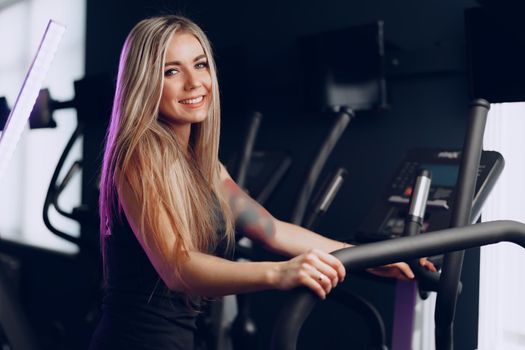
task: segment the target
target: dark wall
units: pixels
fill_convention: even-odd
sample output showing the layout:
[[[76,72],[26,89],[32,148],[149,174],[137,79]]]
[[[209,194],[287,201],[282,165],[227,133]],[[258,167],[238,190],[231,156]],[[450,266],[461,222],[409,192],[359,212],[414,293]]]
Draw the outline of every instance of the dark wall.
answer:
[[[330,1],[305,3],[292,1],[280,2],[245,2],[181,1],[120,1],[106,2],[90,0],[88,6],[86,73],[90,75],[101,73],[115,74],[121,46],[128,31],[141,18],[161,12],[180,12],[193,18],[204,27],[219,52],[223,48],[242,47],[238,56],[233,56],[228,64],[228,74],[236,71],[230,67],[238,67],[244,78],[221,76],[225,84],[237,78],[238,89],[254,91],[250,94],[251,104],[241,99],[238,103],[246,110],[256,108],[260,109],[266,117],[259,139],[260,147],[290,149],[297,165],[302,164],[310,155],[316,136],[321,120],[303,114],[298,67],[300,58],[290,50],[290,44],[297,35],[373,21],[379,19],[384,20],[387,43],[387,76],[391,107],[388,112],[368,115],[355,121],[350,127],[336,152],[335,159],[349,168],[350,178],[342,197],[360,202],[357,218],[362,216],[372,200],[388,179],[389,173],[405,149],[415,146],[460,146],[465,124],[465,114],[468,98],[464,54],[463,9],[474,5],[474,0],[450,3],[422,4],[416,1],[406,2],[402,5],[379,1],[363,3]],[[231,139],[243,125],[239,110],[226,111],[224,117],[223,148],[229,151],[235,144]],[[224,99],[235,99],[235,92],[223,91]],[[371,186],[369,196],[358,190]],[[366,186],[360,186],[370,180],[377,180]]]
[[[224,100],[233,101],[238,90],[250,90],[248,101],[239,98],[237,108],[228,106],[224,109],[223,154],[226,158],[235,148],[239,131],[244,126],[243,111],[258,108],[266,116],[257,142],[260,148],[283,148],[291,151],[297,172],[304,170],[304,164],[315,150],[315,142],[320,140],[319,128],[328,122],[305,112],[301,84],[304,78],[298,68],[300,57],[291,48],[294,38],[302,34],[360,24],[380,19],[384,20],[387,45],[387,61],[386,65],[390,110],[382,113],[371,113],[353,121],[335,152],[333,162],[345,165],[351,173],[337,207],[352,207],[351,227],[355,225],[381,190],[391,174],[393,167],[406,149],[415,146],[460,146],[465,126],[468,97],[464,53],[463,9],[475,5],[475,1],[459,1],[449,4],[438,2],[432,4],[408,1],[402,5],[384,1],[354,2],[333,1],[314,2],[284,1],[255,2],[175,1],[108,1],[90,0],[87,8],[86,73],[90,75],[102,73],[115,75],[120,49],[127,33],[136,22],[143,17],[164,12],[185,14],[200,23],[207,32],[219,54],[218,61],[228,58],[226,76],[220,71],[220,78],[228,88],[233,80],[238,86],[222,92]],[[333,209],[333,213],[325,222],[348,221],[348,210]],[[327,225],[328,233],[349,235],[339,224]],[[223,48],[239,48],[237,56],[231,55],[221,56]],[[276,204],[277,215],[286,216],[287,210]],[[281,190],[293,192],[294,186],[290,184]],[[233,77],[235,66],[242,76]],[[289,178],[295,178],[293,170]]]
[[[387,41],[386,68],[390,110],[384,112],[360,114],[349,126],[326,168],[341,165],[349,170],[349,177],[318,230],[334,238],[349,238],[383,190],[404,152],[411,147],[460,147],[465,130],[467,106],[469,100],[465,58],[463,19],[464,8],[476,6],[475,0],[447,1],[335,1],[203,1],[120,0],[116,1],[87,0],[86,74],[115,74],[120,49],[127,33],[138,19],[161,12],[186,14],[200,24],[208,34],[222,61],[228,58],[225,71],[219,71],[220,78],[229,89],[222,91],[225,101],[238,101],[224,107],[221,157],[226,160],[238,147],[245,120],[243,111],[258,108],[265,116],[257,142],[257,149],[288,149],[293,159],[292,169],[267,206],[276,217],[287,218],[303,172],[328,126],[328,121],[303,108],[305,101],[302,93],[304,78],[299,68],[301,58],[293,48],[294,39],[300,35],[365,23],[381,19],[385,24],[385,36]],[[369,283],[357,279],[353,282],[379,306],[387,321],[391,320],[393,284],[380,282],[371,287]],[[262,340],[269,339],[270,321],[275,315],[281,298],[275,293],[258,293],[255,298],[262,304],[276,303],[275,307],[266,308],[257,318],[265,323],[261,326]],[[460,334],[470,334],[471,343],[456,343],[458,349],[475,348],[476,319],[471,319]],[[343,321],[346,327],[357,327],[358,321],[351,317]],[[244,98],[238,98],[239,91],[250,91]],[[465,310],[465,314],[472,314],[475,310]]]

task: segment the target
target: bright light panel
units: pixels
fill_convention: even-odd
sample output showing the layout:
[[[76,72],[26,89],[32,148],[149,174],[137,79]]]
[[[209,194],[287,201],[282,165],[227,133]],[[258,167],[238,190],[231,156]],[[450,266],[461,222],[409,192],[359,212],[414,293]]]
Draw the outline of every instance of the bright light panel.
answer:
[[[30,114],[43,83],[44,79],[53,59],[63,34],[65,30],[64,26],[50,19],[34,59],[27,73],[23,84],[0,138],[0,179],[1,179],[13,154]]]

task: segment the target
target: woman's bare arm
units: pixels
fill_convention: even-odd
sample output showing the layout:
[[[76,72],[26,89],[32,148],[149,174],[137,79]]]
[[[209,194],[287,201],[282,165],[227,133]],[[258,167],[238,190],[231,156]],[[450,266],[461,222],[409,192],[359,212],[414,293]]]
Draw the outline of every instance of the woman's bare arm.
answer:
[[[302,254],[312,249],[317,249],[326,253],[353,246],[347,243],[337,241],[311,231],[300,226],[276,219],[265,209],[237,186],[225,168],[221,165],[221,179],[232,210],[237,219],[237,227],[251,239],[261,244],[271,251],[288,257]],[[414,275],[407,263],[397,263],[369,269],[370,272],[380,276],[402,279],[413,279]],[[421,264],[434,272],[436,268],[427,259],[421,259]]]
[[[330,252],[350,246],[349,244],[333,240],[296,225],[276,219],[263,207],[242,190],[234,181],[226,170],[223,165],[221,168],[221,178],[225,192],[236,220],[236,227],[244,233],[251,239],[261,244],[270,250],[279,254],[290,257],[299,255],[313,248],[321,250],[325,252]]]
[[[127,183],[119,184],[119,198],[121,202],[126,216],[134,233],[155,269],[168,287],[173,290],[204,296],[215,296],[248,292],[275,288],[280,289],[288,289],[301,285],[309,287],[322,298],[335,286],[332,281],[344,278],[344,268],[340,262],[332,256],[319,250],[312,250],[291,260],[283,262],[234,262],[199,252],[195,251],[187,251],[188,257],[179,268],[178,274],[173,262],[174,249],[168,256],[164,256],[153,241],[150,227],[146,224],[142,231],[140,227],[141,217],[140,202]],[[170,247],[175,247],[175,235],[168,235],[164,238]],[[161,217],[166,217],[165,222],[168,223],[167,216],[159,207]]]

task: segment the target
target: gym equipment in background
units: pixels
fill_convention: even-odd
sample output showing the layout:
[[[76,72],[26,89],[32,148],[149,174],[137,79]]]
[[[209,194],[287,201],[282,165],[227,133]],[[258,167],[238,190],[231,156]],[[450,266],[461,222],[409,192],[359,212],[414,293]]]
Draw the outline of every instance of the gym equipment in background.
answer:
[[[300,188],[298,196],[292,211],[290,222],[300,225],[304,225],[306,212],[313,192],[325,163],[348,125],[355,116],[354,112],[348,106],[339,106],[332,109],[335,114],[335,118],[330,131],[323,142],[309,168],[306,174],[304,182]],[[340,181],[344,177],[339,177]],[[313,209],[315,214],[317,209]],[[307,220],[317,220],[317,218]],[[335,176],[338,177],[336,172]]]
[[[428,191],[429,200],[426,204],[426,208],[420,232],[430,232],[448,228],[451,218],[456,182],[458,177],[461,155],[461,151],[454,149],[426,148],[417,148],[408,151],[400,163],[380,200],[376,203],[359,228],[355,238],[358,243],[370,242],[412,235],[406,228],[407,219],[410,215],[409,202],[414,194],[414,179],[419,171],[428,170],[432,175],[432,181]],[[411,285],[404,283],[397,283],[395,297],[395,308],[392,337],[392,343],[393,349],[401,349],[408,344],[406,337],[412,333],[413,326],[412,311],[418,302],[416,297],[417,291],[422,299],[426,299],[431,291],[437,291],[439,286],[439,274],[433,274],[423,268],[415,261],[410,265],[416,276],[417,285]],[[479,218],[482,207],[500,175],[504,166],[504,160],[500,153],[483,150],[477,174],[476,189],[472,206],[471,223],[475,223]],[[441,267],[443,255],[429,257],[437,268]],[[459,291],[463,287],[460,282]]]
[[[451,219],[456,183],[458,177],[461,157],[461,150],[430,148],[411,149],[404,157],[387,187],[381,199],[376,203],[359,228],[355,238],[359,242],[367,242],[399,237],[403,236],[405,219],[408,211],[408,204],[413,188],[413,182],[420,170],[425,169],[432,173],[432,185],[429,190],[429,198],[423,228],[424,232],[440,230],[448,227]],[[471,223],[477,222],[481,213],[481,209],[504,167],[503,157],[498,152],[490,151],[483,151],[477,173],[476,188],[472,206]]]
[[[96,320],[99,308],[100,270],[97,264],[99,260],[98,237],[98,217],[96,201],[98,194],[98,166],[91,166],[94,162],[98,163],[99,151],[100,147],[94,147],[102,141],[103,128],[95,125],[104,125],[110,112],[113,93],[113,82],[107,77],[89,77],[75,82],[75,98],[70,101],[56,101],[52,99],[47,89],[40,90],[29,119],[30,128],[54,128],[56,124],[52,117],[55,110],[66,108],[76,108],[78,124],[63,152],[53,174],[46,197],[43,210],[44,222],[52,233],[78,246],[79,250],[77,254],[71,255],[31,246],[17,242],[0,240],[0,255],[3,261],[13,262],[8,264],[9,279],[16,290],[11,293],[26,308],[27,323],[31,325],[35,334],[33,343],[45,348],[64,349],[87,347]],[[71,180],[83,168],[82,203],[69,213],[59,206],[59,197]],[[60,215],[81,223],[81,233],[79,237],[62,231],[54,226],[49,217],[49,213],[52,208]],[[75,160],[65,176],[60,177],[67,158],[74,144],[82,138],[84,143],[82,160]],[[26,340],[31,338],[28,331],[24,331]],[[18,322],[10,322],[15,327],[21,327]],[[60,289],[63,293],[57,294],[55,289]],[[70,276],[66,280],[62,276]]]
[[[326,162],[350,121],[354,116],[353,111],[346,107],[333,108],[329,113],[333,115],[333,121],[331,127],[307,171],[304,182],[300,188],[297,200],[294,204],[293,217],[292,222],[311,228],[329,208],[342,185],[346,172],[344,168],[339,168],[329,176],[312,200],[312,195]],[[263,116],[258,112],[253,112],[250,117],[240,156],[236,156],[237,162],[229,162],[232,175],[236,180],[237,184],[242,187],[255,199],[261,204],[265,202],[280,181],[291,163],[290,156],[284,156],[279,152],[254,151],[255,138]],[[256,341],[257,327],[251,316],[250,305],[250,295],[237,295],[237,314],[232,324],[230,337],[234,349],[243,349],[256,348]],[[244,239],[238,242],[236,249],[236,257],[253,260],[254,256],[252,249],[251,242],[245,243]],[[207,327],[213,327],[209,321]],[[308,208],[311,212],[306,215]]]
[[[381,111],[389,108],[385,75],[385,52],[384,25],[383,20],[371,23],[327,31],[303,36],[298,39],[304,77],[305,99],[307,110],[322,110],[328,106],[345,105],[357,112],[368,111]]]
[[[369,242],[401,237],[408,235],[413,235],[413,227],[407,231],[406,225],[407,219],[410,215],[409,202],[414,194],[414,179],[419,172],[426,170],[432,174],[431,185],[428,190],[428,203],[425,198],[426,208],[420,231],[425,232],[430,232],[448,228],[451,218],[456,182],[458,177],[461,155],[461,151],[454,149],[428,148],[417,148],[408,151],[400,163],[380,200],[376,203],[359,228],[355,236],[357,243]],[[409,264],[416,275],[417,285],[411,285],[404,283],[397,283],[395,297],[394,315],[392,337],[392,349],[401,349],[409,344],[408,335],[412,333],[413,325],[413,310],[418,302],[416,296],[419,290],[419,295],[424,301],[431,291],[437,291],[439,286],[439,274],[433,274],[423,268],[416,262]],[[475,223],[479,219],[482,207],[504,168],[504,160],[500,153],[492,151],[482,151],[479,167],[477,174],[476,189],[472,206],[471,223]],[[440,269],[443,259],[443,255],[428,258]],[[459,292],[463,284],[459,283]]]
[[[463,249],[507,241],[518,244],[525,248],[525,224],[511,221],[497,221],[462,227],[470,223],[475,186],[480,159],[483,135],[489,104],[486,100],[474,100],[471,105],[469,123],[463,149],[452,213],[451,228],[426,234],[378,242],[340,250],[333,254],[343,262],[347,270],[352,271],[395,262],[401,260],[411,260],[421,257],[446,253],[439,286],[435,315],[436,325],[436,350],[451,350],[453,346],[453,323],[458,291],[459,278],[463,260]],[[300,329],[306,318],[318,301],[318,297],[304,287],[293,290],[290,302],[286,304],[275,326],[272,344],[274,350],[295,349]]]

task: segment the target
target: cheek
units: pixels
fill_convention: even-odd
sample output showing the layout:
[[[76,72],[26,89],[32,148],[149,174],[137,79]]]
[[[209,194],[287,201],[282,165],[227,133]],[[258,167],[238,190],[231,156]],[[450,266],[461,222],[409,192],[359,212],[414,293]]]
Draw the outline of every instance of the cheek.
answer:
[[[161,102],[165,104],[170,102],[169,101],[171,100],[171,95],[169,91],[165,90],[164,90],[162,94],[161,101]]]
[[[172,106],[172,100],[167,92],[163,92],[161,96],[161,98],[159,106],[159,113],[163,115],[168,115],[172,114],[173,107]]]
[[[177,100],[177,95],[175,89],[171,86],[164,86],[164,87],[161,94],[161,98],[160,105],[163,106],[167,106],[171,104],[172,104],[172,102]]]

